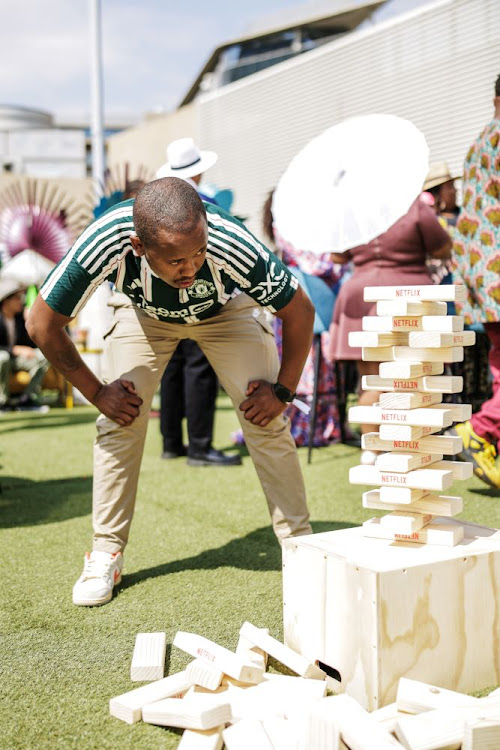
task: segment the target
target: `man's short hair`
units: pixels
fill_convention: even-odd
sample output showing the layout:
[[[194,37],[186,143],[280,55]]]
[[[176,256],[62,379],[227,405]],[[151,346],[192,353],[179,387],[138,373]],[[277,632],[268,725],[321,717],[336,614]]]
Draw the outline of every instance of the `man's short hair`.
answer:
[[[134,203],[133,212],[134,225],[136,233],[143,245],[147,247],[155,244],[159,228],[167,231],[188,234],[196,228],[201,218],[206,220],[205,207],[196,190],[184,180],[173,177],[167,177],[147,183],[138,193]]]
[[[500,75],[498,75],[498,76],[495,83],[495,95],[496,97],[500,97]]]

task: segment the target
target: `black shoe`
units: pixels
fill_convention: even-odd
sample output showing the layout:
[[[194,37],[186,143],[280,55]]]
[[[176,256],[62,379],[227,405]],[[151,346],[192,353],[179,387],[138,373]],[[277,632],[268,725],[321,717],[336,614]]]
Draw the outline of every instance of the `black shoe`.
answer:
[[[205,452],[192,455],[187,457],[187,464],[190,466],[218,466],[222,467],[227,466],[236,466],[242,464],[241,458],[239,454],[225,455],[222,451],[211,448]]]
[[[161,457],[166,460],[179,458],[187,455],[187,449],[184,445],[180,451],[174,451],[164,450]]]

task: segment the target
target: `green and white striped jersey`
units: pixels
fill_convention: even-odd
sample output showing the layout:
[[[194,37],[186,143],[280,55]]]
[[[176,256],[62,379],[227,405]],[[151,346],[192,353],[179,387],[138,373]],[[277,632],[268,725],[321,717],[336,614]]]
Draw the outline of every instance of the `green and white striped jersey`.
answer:
[[[85,304],[99,285],[105,282],[111,282],[147,314],[159,320],[177,323],[192,324],[215,315],[227,301],[240,292],[244,292],[273,313],[288,305],[298,287],[298,282],[287,267],[246,229],[243,224],[219,207],[206,203],[208,226],[208,245],[204,263],[191,287],[177,290],[154,275],[145,258],[134,255],[130,237],[134,233],[133,216],[133,198],[115,206],[89,225],[65,256],[47,277],[40,291],[42,297],[54,311],[73,318]]]

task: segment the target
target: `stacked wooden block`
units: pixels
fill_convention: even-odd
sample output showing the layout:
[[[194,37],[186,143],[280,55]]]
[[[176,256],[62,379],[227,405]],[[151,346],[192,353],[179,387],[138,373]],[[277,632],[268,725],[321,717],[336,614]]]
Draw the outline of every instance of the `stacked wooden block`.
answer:
[[[349,422],[379,425],[379,431],[362,435],[362,449],[380,452],[374,466],[359,465],[350,470],[349,480],[353,484],[376,485],[380,488],[363,494],[363,507],[390,511],[387,515],[364,522],[365,536],[420,543],[455,546],[463,539],[463,527],[446,520],[462,512],[462,498],[437,494],[447,490],[456,479],[464,480],[472,476],[472,464],[442,459],[457,454],[462,448],[462,438],[436,434],[456,422],[466,421],[471,415],[471,405],[442,403],[443,394],[460,393],[463,387],[462,378],[443,374],[444,364],[463,361],[463,347],[475,344],[475,332],[465,330],[462,316],[448,315],[446,301],[464,301],[465,286],[444,285],[411,287],[365,287],[364,300],[377,303],[377,315],[363,318],[363,331],[351,333],[349,339],[350,346],[361,347],[363,361],[380,362],[379,374],[363,376],[362,389],[382,391],[377,405],[352,407],[349,412]]]

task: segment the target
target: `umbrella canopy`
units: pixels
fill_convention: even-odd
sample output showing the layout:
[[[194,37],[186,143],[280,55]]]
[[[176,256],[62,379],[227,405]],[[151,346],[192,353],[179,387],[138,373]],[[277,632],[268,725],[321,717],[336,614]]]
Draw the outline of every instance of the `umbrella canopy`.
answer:
[[[406,213],[420,192],[428,170],[429,151],[424,136],[410,121],[391,115],[374,114],[349,119],[328,129],[308,143],[292,160],[280,180],[274,193],[272,209],[275,226],[279,234],[298,249],[321,254],[327,252],[340,253],[358,245],[365,244],[384,232]]]
[[[40,287],[47,276],[53,268],[55,264],[38,253],[30,249],[26,249],[17,254],[2,267],[1,272],[1,278],[14,280],[27,287],[33,285]]]

